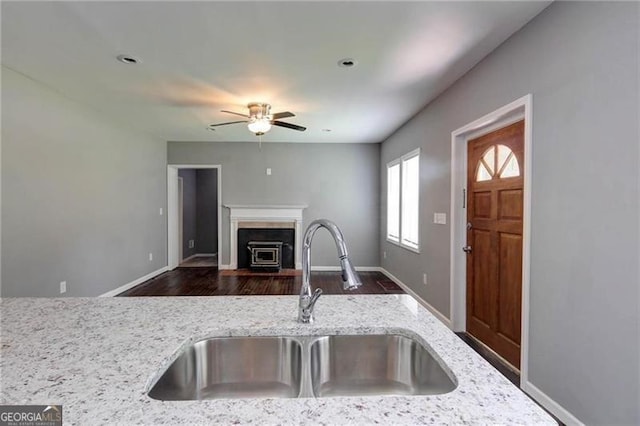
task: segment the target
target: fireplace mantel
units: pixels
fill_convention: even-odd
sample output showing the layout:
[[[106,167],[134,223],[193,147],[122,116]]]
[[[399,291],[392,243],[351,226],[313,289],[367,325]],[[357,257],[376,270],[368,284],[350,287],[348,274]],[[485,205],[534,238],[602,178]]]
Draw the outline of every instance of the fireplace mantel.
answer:
[[[294,260],[296,269],[302,269],[301,261],[302,229],[303,210],[309,206],[305,205],[233,205],[229,204],[224,206],[230,209],[230,269],[237,269],[237,235],[240,222],[294,223],[295,233],[295,251]]]

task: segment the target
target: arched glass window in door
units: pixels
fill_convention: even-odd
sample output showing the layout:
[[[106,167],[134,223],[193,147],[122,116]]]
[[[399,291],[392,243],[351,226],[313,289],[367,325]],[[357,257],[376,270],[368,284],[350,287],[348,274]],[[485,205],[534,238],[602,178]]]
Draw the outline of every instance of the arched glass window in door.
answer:
[[[476,179],[477,182],[486,181],[496,178],[507,178],[520,176],[520,171],[517,158],[511,149],[504,145],[494,145],[487,149],[479,161],[477,166]]]

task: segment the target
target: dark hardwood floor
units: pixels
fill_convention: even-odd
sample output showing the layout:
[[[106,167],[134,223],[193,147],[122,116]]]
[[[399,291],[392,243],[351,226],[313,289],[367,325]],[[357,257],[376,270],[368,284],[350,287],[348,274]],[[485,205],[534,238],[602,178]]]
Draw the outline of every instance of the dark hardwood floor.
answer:
[[[299,295],[301,284],[301,275],[292,273],[272,274],[262,274],[228,273],[232,271],[219,271],[215,268],[178,268],[160,275],[118,295],[119,296],[222,296],[245,295]],[[325,294],[403,294],[403,290],[383,274],[379,272],[359,272],[363,285],[353,291],[343,290],[340,272],[312,272],[312,288],[321,288]]]

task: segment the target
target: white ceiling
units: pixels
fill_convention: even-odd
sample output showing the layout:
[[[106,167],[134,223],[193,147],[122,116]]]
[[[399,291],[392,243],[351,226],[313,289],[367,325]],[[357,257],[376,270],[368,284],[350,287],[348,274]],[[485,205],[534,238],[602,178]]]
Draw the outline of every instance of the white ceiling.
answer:
[[[295,142],[380,142],[542,10],[551,2],[356,2],[270,2],[242,2],[2,2],[2,64],[43,83],[113,119],[120,120],[163,139],[174,141],[256,141],[244,124],[220,127],[214,132],[207,130],[207,124],[237,120],[236,116],[220,113],[221,108],[245,113],[248,101],[271,102],[273,112],[292,111],[297,117],[282,120],[308,127],[305,133],[277,127],[262,137],[264,141]],[[143,59],[140,65],[126,65],[115,60],[119,54],[129,54]],[[339,58],[356,58],[358,66],[348,69],[337,67]]]

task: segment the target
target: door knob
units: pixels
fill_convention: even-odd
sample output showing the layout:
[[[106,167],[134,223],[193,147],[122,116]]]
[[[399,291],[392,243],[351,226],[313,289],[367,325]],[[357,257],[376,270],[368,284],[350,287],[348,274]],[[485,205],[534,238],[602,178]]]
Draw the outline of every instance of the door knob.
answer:
[[[472,247],[470,246],[466,246],[461,249],[466,253],[468,253],[468,254],[472,252]]]

